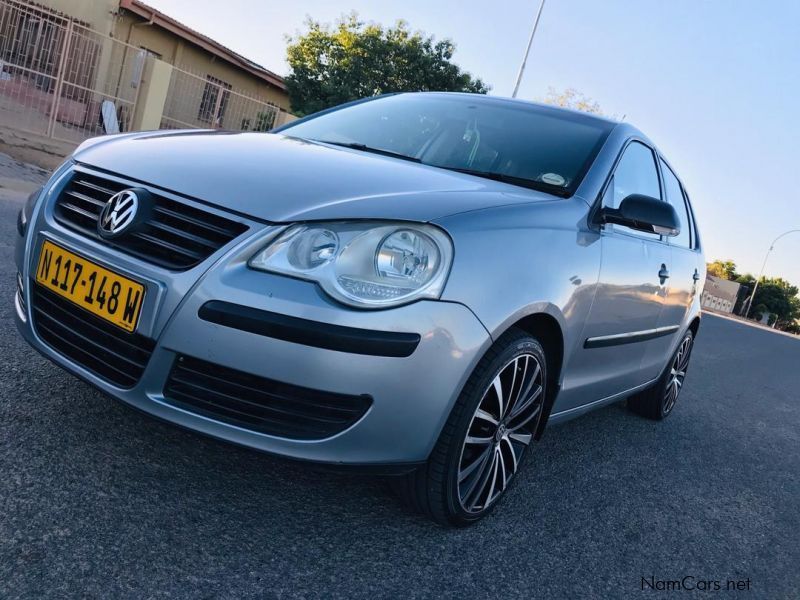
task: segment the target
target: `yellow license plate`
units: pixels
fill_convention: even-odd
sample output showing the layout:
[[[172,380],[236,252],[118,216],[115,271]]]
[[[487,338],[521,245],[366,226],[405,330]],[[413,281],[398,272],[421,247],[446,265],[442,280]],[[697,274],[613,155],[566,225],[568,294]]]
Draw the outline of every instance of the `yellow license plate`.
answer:
[[[40,284],[103,319],[131,333],[135,330],[143,302],[145,289],[143,285],[120,275],[48,241],[43,242],[36,274],[36,281]]]

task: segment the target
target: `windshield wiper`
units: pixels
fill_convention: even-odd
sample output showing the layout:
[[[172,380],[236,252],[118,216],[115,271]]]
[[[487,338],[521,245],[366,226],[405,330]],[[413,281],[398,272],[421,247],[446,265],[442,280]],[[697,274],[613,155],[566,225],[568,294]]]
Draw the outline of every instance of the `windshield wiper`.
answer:
[[[442,166],[440,168],[506,183],[540,191],[563,197],[569,197],[570,194],[568,190],[560,187],[537,181],[496,172],[483,171],[465,168]]]
[[[420,163],[420,159],[415,157],[383,149],[371,147],[361,143],[353,142],[341,142],[325,140],[312,140],[321,143],[328,144],[375,154],[396,158],[413,162]]]

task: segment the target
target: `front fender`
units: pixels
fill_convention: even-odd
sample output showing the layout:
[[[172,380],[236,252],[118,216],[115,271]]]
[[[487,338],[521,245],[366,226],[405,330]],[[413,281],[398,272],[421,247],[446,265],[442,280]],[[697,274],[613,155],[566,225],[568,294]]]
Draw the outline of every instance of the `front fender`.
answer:
[[[600,273],[601,253],[600,236],[586,226],[588,207],[579,198],[532,204],[506,206],[454,215],[435,221],[449,232],[454,242],[455,254],[453,266],[442,299],[467,305],[483,324],[494,340],[498,339],[507,329],[531,314],[548,314],[560,325],[564,342],[563,373],[580,341],[580,336],[593,301]]]

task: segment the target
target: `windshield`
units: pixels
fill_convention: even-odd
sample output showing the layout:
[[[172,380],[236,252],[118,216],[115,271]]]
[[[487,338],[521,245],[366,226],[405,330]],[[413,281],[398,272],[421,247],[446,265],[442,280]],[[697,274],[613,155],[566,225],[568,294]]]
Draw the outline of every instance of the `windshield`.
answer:
[[[575,191],[613,126],[610,122],[553,108],[464,95],[455,96],[431,94],[401,94],[379,98],[333,111],[283,129],[281,133],[309,140],[345,145],[357,149],[407,157],[429,165],[466,172],[566,196]]]

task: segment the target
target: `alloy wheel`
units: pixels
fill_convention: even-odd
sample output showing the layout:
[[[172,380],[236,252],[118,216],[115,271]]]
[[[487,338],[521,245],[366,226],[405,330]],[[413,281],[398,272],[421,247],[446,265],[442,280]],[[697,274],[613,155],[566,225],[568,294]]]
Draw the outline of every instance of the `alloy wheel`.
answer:
[[[679,347],[674,360],[670,368],[670,374],[666,386],[663,402],[663,414],[666,415],[673,409],[682,388],[689,362],[692,345],[692,336],[686,336]]]
[[[458,496],[462,509],[469,513],[480,513],[494,503],[510,483],[532,438],[542,412],[544,397],[544,384],[543,371],[537,357],[531,354],[523,354],[514,358],[503,367],[484,392],[470,423],[461,451],[458,474]]]

